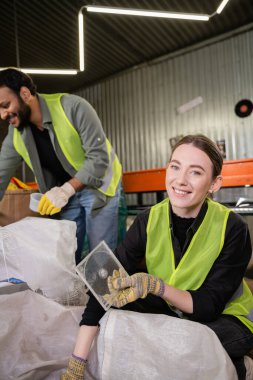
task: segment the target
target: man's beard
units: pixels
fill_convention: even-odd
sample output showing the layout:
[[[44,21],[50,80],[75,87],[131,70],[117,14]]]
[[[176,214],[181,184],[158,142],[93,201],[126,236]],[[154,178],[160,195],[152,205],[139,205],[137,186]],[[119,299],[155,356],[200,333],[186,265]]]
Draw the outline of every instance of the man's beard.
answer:
[[[20,107],[18,112],[19,124],[18,128],[23,127],[30,123],[31,110],[30,106],[25,103],[19,95],[18,101],[19,99],[19,105]]]

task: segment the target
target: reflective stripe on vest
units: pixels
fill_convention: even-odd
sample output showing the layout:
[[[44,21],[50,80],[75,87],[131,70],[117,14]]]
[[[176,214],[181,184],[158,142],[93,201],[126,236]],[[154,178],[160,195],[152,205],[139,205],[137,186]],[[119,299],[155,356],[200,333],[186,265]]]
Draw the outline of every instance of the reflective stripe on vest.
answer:
[[[150,212],[147,229],[146,261],[148,272],[163,279],[168,284],[183,290],[196,290],[200,288],[220,253],[224,244],[227,221],[230,211],[229,209],[215,202],[208,199],[208,209],[202,222],[192,239],[184,255],[175,269],[175,262],[172,241],[170,230],[169,209],[169,200],[167,199],[162,202],[152,207]],[[227,305],[223,313],[233,315],[237,317],[253,332],[253,321],[252,317],[253,303],[253,297],[244,280],[241,287]]]
[[[82,147],[82,142],[78,133],[67,117],[62,107],[60,99],[65,94],[41,94],[47,104],[51,117],[55,133],[62,151],[68,161],[75,169],[77,171],[83,166],[85,159],[85,152]],[[106,142],[109,159],[109,165],[104,177],[102,186],[98,190],[107,195],[108,196],[114,196],[121,177],[121,165],[109,141],[106,138]],[[20,145],[16,146],[14,142],[15,148],[27,163],[27,157],[30,159],[24,143]],[[15,136],[14,140],[20,143],[20,139]],[[19,134],[18,130],[14,130],[15,135]],[[26,152],[23,152],[25,148]],[[22,141],[21,135],[20,137]]]

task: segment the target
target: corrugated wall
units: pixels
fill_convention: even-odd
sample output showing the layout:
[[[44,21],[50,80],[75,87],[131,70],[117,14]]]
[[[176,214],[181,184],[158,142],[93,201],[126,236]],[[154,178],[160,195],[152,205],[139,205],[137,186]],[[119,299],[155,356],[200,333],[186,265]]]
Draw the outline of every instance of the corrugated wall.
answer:
[[[253,101],[253,30],[243,33],[182,54],[142,66],[105,81],[92,87],[77,92],[89,101],[97,111],[106,132],[117,152],[122,162],[124,171],[154,168],[165,166],[171,150],[169,139],[175,136],[193,133],[203,133],[215,140],[225,139],[227,159],[236,159],[253,157],[253,112],[249,117],[241,118],[235,115],[234,109],[235,105],[239,100],[247,98]],[[177,114],[176,108],[200,96],[203,98],[203,103],[183,114]],[[146,195],[143,203],[150,204],[155,202],[153,195]],[[128,203],[132,204],[136,203],[136,196],[128,196]]]
[[[86,89],[81,89],[76,93],[87,99],[96,109],[109,138],[116,149],[123,165],[124,170],[137,170],[160,167],[165,165],[171,149],[169,139],[177,135],[199,132],[203,133],[215,140],[226,139],[227,159],[235,159],[253,157],[253,114],[246,118],[238,118],[234,112],[234,105],[243,98],[250,98],[253,102],[253,31],[249,30],[233,37],[185,52],[175,57],[168,56],[163,60],[151,62],[119,75]],[[176,108],[199,96],[203,97],[203,103],[183,114],[177,114]]]

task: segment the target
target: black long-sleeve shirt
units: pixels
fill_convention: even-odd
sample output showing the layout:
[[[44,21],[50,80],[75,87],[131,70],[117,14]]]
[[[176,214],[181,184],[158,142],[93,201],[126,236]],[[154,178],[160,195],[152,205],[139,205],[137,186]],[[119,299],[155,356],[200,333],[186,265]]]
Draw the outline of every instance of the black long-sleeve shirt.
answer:
[[[193,313],[186,316],[192,320],[202,322],[215,320],[222,312],[241,282],[250,259],[252,252],[250,237],[248,227],[246,223],[240,215],[230,212],[227,223],[225,235],[224,245],[219,255],[202,285],[198,290],[190,291],[193,301]],[[129,274],[131,274],[141,271],[145,271],[145,258],[147,238],[146,229],[149,217],[150,209],[148,209],[138,215],[127,233],[125,240],[116,249],[115,254]],[[207,208],[207,203],[204,203],[198,215],[195,219],[187,219],[178,217],[170,210],[171,229],[172,239],[176,266],[178,264],[186,251],[194,234],[197,230],[206,214]],[[97,325],[104,313],[104,309],[91,294],[90,299],[84,312],[80,325]],[[196,268],[196,270],[201,270],[201,268]]]

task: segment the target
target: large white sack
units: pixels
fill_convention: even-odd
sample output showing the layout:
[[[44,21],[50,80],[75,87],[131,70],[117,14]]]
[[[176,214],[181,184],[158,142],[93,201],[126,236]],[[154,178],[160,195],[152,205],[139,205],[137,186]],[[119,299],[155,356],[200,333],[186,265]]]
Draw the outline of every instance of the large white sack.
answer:
[[[161,315],[145,314],[116,310],[109,310],[102,319],[100,330],[90,353],[85,380],[133,380],[137,379],[166,380],[237,380],[234,366],[215,335],[210,329],[197,323]],[[28,290],[8,295],[0,295],[0,380],[56,380],[63,371],[73,350],[83,307],[76,307],[68,308]]]
[[[85,287],[83,282],[77,275],[75,271],[75,252],[77,247],[76,234],[76,223],[71,221],[28,217],[9,225],[0,228],[0,281],[12,277],[20,279],[26,282],[32,290],[40,291],[48,297],[62,303],[76,305],[86,303]]]
[[[30,290],[28,290],[6,295],[0,295],[0,380],[59,380],[60,375],[64,370],[73,351],[81,317],[84,308],[82,306],[72,307],[66,307],[35,293]]]
[[[198,323],[166,316],[164,315],[146,314],[110,309],[100,321],[100,332],[89,356],[88,370],[84,380],[137,380],[141,379],[160,380],[237,380],[236,371],[231,361],[214,332],[209,328]]]

